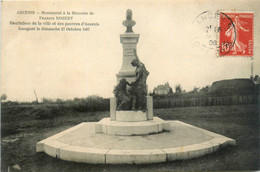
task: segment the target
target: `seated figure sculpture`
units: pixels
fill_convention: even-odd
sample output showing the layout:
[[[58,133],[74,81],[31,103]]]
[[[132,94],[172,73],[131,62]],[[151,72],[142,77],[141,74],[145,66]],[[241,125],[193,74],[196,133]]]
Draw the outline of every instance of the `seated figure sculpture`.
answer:
[[[131,96],[127,91],[127,85],[130,85],[129,82],[126,81],[126,79],[121,79],[118,84],[115,88],[113,92],[116,98],[117,110],[129,110],[131,106],[130,107]]]

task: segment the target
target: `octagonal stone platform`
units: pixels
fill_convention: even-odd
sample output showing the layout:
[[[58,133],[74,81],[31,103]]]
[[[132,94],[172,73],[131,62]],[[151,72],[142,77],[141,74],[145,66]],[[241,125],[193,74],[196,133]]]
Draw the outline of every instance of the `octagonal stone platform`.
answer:
[[[76,126],[55,135],[39,142],[36,145],[37,152],[44,152],[50,156],[64,160],[87,163],[106,164],[123,164],[146,163],[155,163],[187,159],[198,157],[215,152],[217,150],[222,147],[229,145],[235,145],[237,141],[226,137],[200,128],[178,121],[168,121],[170,124],[170,132],[163,132],[158,134],[154,134],[137,136],[120,136],[101,133],[95,133],[95,126],[96,122],[84,122]]]

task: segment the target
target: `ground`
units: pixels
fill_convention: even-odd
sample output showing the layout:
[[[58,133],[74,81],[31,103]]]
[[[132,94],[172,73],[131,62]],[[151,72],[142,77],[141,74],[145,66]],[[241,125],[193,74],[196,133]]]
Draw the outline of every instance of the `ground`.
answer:
[[[188,160],[156,164],[138,165],[97,165],[69,162],[53,158],[43,153],[36,153],[35,145],[39,141],[82,122],[91,121],[96,121],[109,116],[109,112],[95,112],[81,113],[73,111],[60,111],[64,114],[57,114],[52,118],[39,118],[31,115],[36,113],[33,107],[29,112],[27,107],[22,111],[16,108],[16,113],[10,113],[15,111],[15,108],[5,107],[2,108],[2,131],[1,150],[1,171],[8,171],[8,165],[11,171],[18,171],[13,166],[18,164],[22,171],[48,171],[52,172],[59,171],[67,172],[72,171],[147,171],[225,171],[249,170],[252,171],[259,170],[259,145],[260,138],[259,135],[259,105],[234,105],[232,106],[216,106],[194,107],[159,109],[154,109],[154,115],[166,120],[179,120],[214,132],[234,139],[238,142],[236,146],[230,146],[220,150],[215,153],[199,158]],[[13,126],[17,129],[15,131],[10,128]]]

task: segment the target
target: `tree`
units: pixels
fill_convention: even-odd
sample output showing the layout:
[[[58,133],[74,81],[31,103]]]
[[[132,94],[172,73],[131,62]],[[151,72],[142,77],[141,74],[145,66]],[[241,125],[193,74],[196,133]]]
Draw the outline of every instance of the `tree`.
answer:
[[[59,98],[57,98],[56,101],[58,103],[63,103],[63,100]]]
[[[199,89],[199,87],[194,87],[192,91],[194,93],[198,93]]]
[[[168,93],[168,95],[172,95],[173,93],[173,91],[171,87]]]
[[[201,89],[200,88],[200,92],[206,92],[207,93],[209,89],[210,86],[208,85],[206,86]]]
[[[175,92],[177,93],[181,93],[182,92],[182,88],[180,84],[176,84],[178,85],[175,85]]]
[[[1,101],[3,101],[7,100],[7,95],[5,93],[1,95]]]

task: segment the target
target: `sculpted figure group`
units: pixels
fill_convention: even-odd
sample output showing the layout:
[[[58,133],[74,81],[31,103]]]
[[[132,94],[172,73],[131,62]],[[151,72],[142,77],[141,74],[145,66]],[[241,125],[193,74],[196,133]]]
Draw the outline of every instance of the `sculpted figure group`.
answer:
[[[147,111],[146,107],[147,101],[146,103],[147,88],[146,81],[149,74],[149,73],[146,69],[144,64],[140,61],[136,53],[136,49],[134,52],[136,57],[131,63],[132,66],[136,67],[135,74],[136,72],[136,79],[135,81],[130,83],[125,79],[124,78],[120,80],[117,86],[115,87],[114,92],[115,96],[117,100],[117,110],[138,110]],[[129,87],[126,86],[128,85]]]

